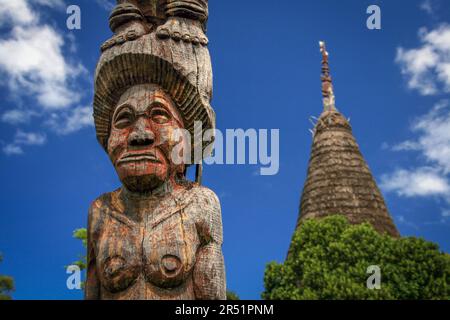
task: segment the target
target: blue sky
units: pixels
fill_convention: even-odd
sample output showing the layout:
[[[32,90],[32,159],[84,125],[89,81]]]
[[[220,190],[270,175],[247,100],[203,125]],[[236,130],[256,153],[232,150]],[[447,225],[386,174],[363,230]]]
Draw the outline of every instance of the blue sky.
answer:
[[[445,0],[418,1],[310,0],[211,1],[208,33],[214,73],[214,105],[219,129],[280,129],[280,172],[274,176],[262,176],[254,174],[260,167],[252,165],[224,165],[206,166],[203,183],[216,192],[222,203],[225,242],[224,247],[228,287],[245,299],[259,299],[262,290],[265,263],[284,260],[297,218],[300,193],[305,179],[311,141],[309,116],[319,116],[321,108],[319,39],[327,42],[338,108],[350,119],[362,151],[383,191],[390,211],[402,235],[417,236],[439,243],[443,250],[450,252],[450,5]],[[0,153],[1,179],[0,248],[5,260],[0,266],[0,273],[14,276],[17,288],[14,299],[80,299],[81,292],[67,290],[64,266],[75,260],[82,251],[81,244],[71,238],[72,230],[86,225],[88,206],[97,196],[117,188],[120,184],[106,155],[96,141],[90,113],[93,91],[92,79],[101,44],[111,35],[107,24],[109,0],[73,0],[81,9],[81,30],[69,31],[66,27],[66,3],[62,0],[0,0]],[[382,30],[366,29],[366,8],[372,4],[380,5],[382,15]]]

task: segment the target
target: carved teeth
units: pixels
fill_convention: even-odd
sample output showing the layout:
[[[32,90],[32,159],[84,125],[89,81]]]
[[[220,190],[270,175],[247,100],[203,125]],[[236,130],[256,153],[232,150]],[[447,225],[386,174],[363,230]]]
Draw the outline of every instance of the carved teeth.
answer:
[[[183,41],[188,42],[190,42],[191,38],[189,34],[184,34],[182,37]]]
[[[159,28],[157,32],[157,36],[162,39],[166,39],[170,38],[170,34],[168,30],[169,29],[163,28]]]
[[[195,45],[198,45],[200,42],[199,38],[196,36],[195,35],[192,39],[192,43]]]
[[[130,29],[125,33],[114,37],[105,42],[101,47],[102,52],[116,45],[119,45],[124,43],[127,41],[132,41],[143,35],[142,33],[138,33],[135,29]]]
[[[181,35],[178,31],[174,31],[176,32],[173,32],[172,37],[173,40],[178,41],[181,39]]]

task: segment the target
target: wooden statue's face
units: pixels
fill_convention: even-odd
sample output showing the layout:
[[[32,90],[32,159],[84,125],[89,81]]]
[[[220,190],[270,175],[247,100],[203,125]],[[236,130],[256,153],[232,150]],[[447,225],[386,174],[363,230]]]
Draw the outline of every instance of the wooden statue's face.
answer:
[[[162,89],[155,85],[147,84],[132,87],[122,94],[111,119],[111,131],[108,143],[108,153],[121,181],[132,192],[148,192],[158,187],[174,175],[176,168],[171,158],[172,150],[179,142],[173,139],[174,130],[183,128],[183,123],[171,98]]]

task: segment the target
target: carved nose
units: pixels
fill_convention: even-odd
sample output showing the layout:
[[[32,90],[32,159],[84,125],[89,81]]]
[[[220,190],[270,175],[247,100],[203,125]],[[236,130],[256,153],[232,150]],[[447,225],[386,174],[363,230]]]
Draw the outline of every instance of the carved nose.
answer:
[[[151,129],[146,127],[144,119],[139,119],[136,124],[134,129],[131,133],[129,137],[129,145],[131,146],[140,147],[145,146],[149,146],[153,144],[155,139],[155,135]]]

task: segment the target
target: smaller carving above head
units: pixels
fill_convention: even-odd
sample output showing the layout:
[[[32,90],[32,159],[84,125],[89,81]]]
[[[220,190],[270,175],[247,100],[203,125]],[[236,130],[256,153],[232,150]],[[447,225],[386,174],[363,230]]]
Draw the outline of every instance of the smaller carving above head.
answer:
[[[156,28],[156,33],[159,39],[164,40],[172,39],[177,42],[181,40],[187,43],[191,43],[195,46],[200,45],[206,46],[209,42],[206,34],[206,26],[208,18],[208,0],[117,0],[117,4],[111,13],[109,22],[111,30],[116,34],[103,44],[101,50],[104,51],[116,45],[119,45],[127,41],[131,41],[151,32]]]
[[[182,40],[189,43],[196,45],[200,44],[206,46],[208,43],[208,39],[206,36],[206,27],[208,16],[208,0],[167,0],[165,13],[169,18],[164,24],[159,26],[157,30],[157,34],[160,39],[172,39],[176,41]]]
[[[114,36],[103,44],[101,48],[102,52],[116,45],[119,45],[125,42],[134,40],[150,32],[152,28],[152,24],[148,23],[143,13],[137,5],[136,1],[118,1],[118,3],[110,14],[109,23],[111,29],[114,33]]]
[[[206,31],[206,25],[208,18],[208,0],[117,0],[117,4],[112,13],[110,19],[110,25],[113,32],[122,24],[132,20],[142,20],[144,17],[149,23],[159,25],[165,24],[170,17],[176,17],[185,18],[194,21],[199,21],[203,31]]]
[[[116,7],[123,6],[132,6],[138,9],[148,22],[152,24],[160,24],[164,22],[167,18],[165,11],[168,0],[117,0],[117,4]]]
[[[163,40],[171,39],[177,42],[181,40],[188,43],[192,43],[194,45],[200,45],[206,46],[209,41],[204,32],[199,21],[192,21],[186,18],[178,17],[170,17],[165,24],[158,27],[157,32],[157,37]]]
[[[167,16],[176,16],[188,18],[194,20],[198,20],[205,24],[208,18],[208,0],[167,0],[166,11]]]
[[[145,18],[142,12],[139,7],[132,3],[124,2],[116,5],[110,15],[109,22],[110,27],[113,32],[116,33],[120,32],[121,27],[133,21],[144,22]]]

